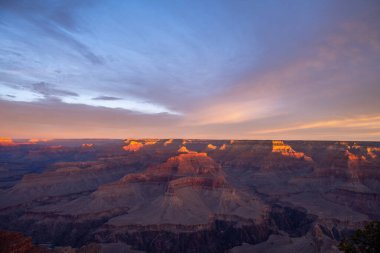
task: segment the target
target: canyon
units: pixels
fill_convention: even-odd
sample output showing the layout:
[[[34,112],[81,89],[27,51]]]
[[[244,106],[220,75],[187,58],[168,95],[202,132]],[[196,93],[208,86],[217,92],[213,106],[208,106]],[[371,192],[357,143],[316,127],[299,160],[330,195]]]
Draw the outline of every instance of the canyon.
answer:
[[[337,243],[371,220],[380,220],[380,142],[304,141],[199,140],[195,139],[103,139],[63,140],[47,139],[13,140],[9,138],[0,138],[0,232],[1,252],[197,252],[338,252]]]

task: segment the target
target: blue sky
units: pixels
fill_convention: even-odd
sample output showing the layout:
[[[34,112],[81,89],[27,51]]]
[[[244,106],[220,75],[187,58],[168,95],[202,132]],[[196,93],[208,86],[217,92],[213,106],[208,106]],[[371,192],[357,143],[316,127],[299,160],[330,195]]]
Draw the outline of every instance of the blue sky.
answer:
[[[380,4],[376,1],[343,0],[315,1],[91,1],[36,1],[0,0],[0,117],[5,119],[0,124],[0,134],[17,138],[24,137],[76,138],[85,137],[153,137],[266,139],[341,139],[380,140],[380,17]]]

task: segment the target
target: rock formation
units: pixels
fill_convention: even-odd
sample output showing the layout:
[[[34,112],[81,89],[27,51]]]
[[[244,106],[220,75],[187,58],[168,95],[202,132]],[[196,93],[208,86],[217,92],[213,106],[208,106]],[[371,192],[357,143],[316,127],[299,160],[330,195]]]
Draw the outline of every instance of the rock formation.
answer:
[[[126,151],[135,152],[141,149],[141,148],[145,145],[141,143],[136,141],[130,141],[128,145],[122,147]]]
[[[212,144],[208,144],[207,147],[207,149],[213,150],[217,149],[217,146],[216,146]]]
[[[31,237],[25,237],[22,233],[6,231],[0,231],[0,253],[29,253],[35,251],[35,245],[33,245]]]
[[[167,146],[173,143],[173,139],[170,139],[164,142],[164,146]]]
[[[147,139],[145,140],[144,141],[144,145],[153,145],[157,143],[159,141],[155,139]]]
[[[304,159],[308,161],[311,161],[312,159],[304,154],[303,152],[297,152],[291,148],[292,147],[284,143],[284,141],[278,141],[274,140],[273,142],[272,140],[273,149],[272,147],[272,152],[281,154],[284,156],[286,156],[299,159]]]
[[[227,148],[227,144],[224,144],[218,149],[222,150],[226,150]]]
[[[178,150],[177,152],[180,153],[195,153],[197,152],[188,150],[186,146],[181,146]]]
[[[367,147],[367,152],[370,157],[370,158],[375,159],[378,157],[379,157],[380,153],[380,148],[376,147]]]
[[[94,144],[90,143],[85,143],[80,146],[83,148],[90,148],[94,147]]]
[[[70,247],[59,247],[52,249],[43,246],[39,246],[32,243],[32,238],[25,236],[21,233],[9,231],[0,231],[0,253],[101,253],[100,249],[101,249],[99,245],[86,245],[79,249],[77,249]]]

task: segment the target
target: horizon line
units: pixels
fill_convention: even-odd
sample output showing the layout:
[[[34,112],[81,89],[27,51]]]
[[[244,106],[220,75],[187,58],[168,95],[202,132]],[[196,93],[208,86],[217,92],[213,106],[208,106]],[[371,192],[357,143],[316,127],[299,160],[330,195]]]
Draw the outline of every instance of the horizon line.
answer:
[[[355,139],[357,140],[341,139],[343,140],[335,139],[283,139],[279,138],[269,139],[242,139],[236,138],[238,139],[230,138],[178,138],[180,137],[170,138],[146,137],[138,137],[116,138],[99,138],[95,137],[71,138],[33,138],[35,137],[29,138],[20,138],[4,137],[0,137],[0,139],[5,138],[9,138],[15,141],[19,140],[23,140],[40,139],[46,142],[51,141],[58,140],[145,140],[149,139],[164,140],[171,140],[169,139],[178,140],[192,140],[205,141],[209,140],[218,141],[232,141],[230,140],[237,141],[273,141],[277,140],[286,141],[306,141],[329,142],[380,142],[380,140],[361,140]]]

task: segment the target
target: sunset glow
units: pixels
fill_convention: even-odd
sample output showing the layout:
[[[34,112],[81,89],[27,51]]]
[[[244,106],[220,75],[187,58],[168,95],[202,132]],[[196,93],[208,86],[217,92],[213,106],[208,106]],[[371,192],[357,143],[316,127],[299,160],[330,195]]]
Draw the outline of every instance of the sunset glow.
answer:
[[[380,4],[377,0],[265,1],[101,1],[5,1],[0,2],[0,135],[15,139],[31,139],[34,144],[38,139],[67,138],[165,138],[237,139],[380,140]]]

